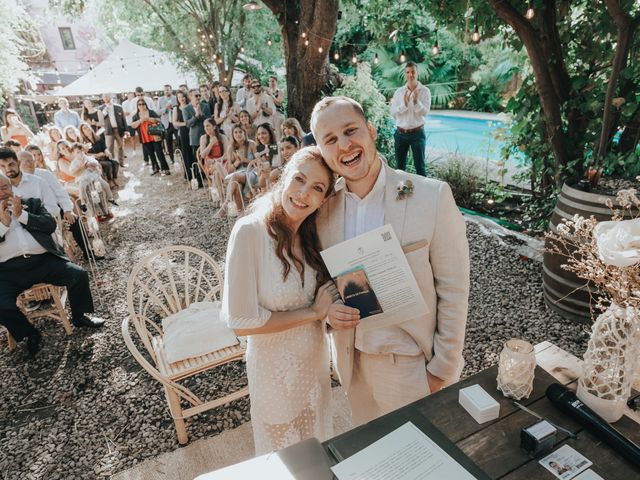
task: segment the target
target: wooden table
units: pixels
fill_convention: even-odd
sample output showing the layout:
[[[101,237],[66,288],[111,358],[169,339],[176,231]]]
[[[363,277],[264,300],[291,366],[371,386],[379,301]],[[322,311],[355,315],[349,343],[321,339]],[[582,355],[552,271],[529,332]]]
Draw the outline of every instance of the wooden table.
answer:
[[[352,450],[349,455],[358,451],[410,420],[414,419],[419,423],[422,417],[427,419],[477,465],[489,477],[495,479],[523,480],[552,479],[556,478],[519,447],[521,428],[536,422],[535,418],[514,406],[512,400],[505,398],[496,389],[497,366],[494,366],[414,403],[323,443],[326,453],[331,457],[328,447],[329,443],[338,442]],[[571,439],[560,431],[556,448],[567,443],[594,463],[591,469],[607,480],[625,480],[640,479],[640,469],[627,461],[575,421],[562,413],[545,398],[545,390],[551,383],[558,382],[573,388],[580,373],[580,360],[546,341],[536,346],[537,365],[533,391],[529,398],[520,402],[537,413],[578,434],[578,439]],[[458,404],[458,393],[460,389],[478,383],[500,403],[500,418],[480,425]],[[626,416],[613,425],[628,438],[640,445],[640,415],[628,409]],[[277,453],[286,465],[287,451],[298,449],[297,461],[304,460],[304,450],[298,445]],[[226,468],[198,478],[211,480],[225,477]],[[258,463],[267,461],[264,456],[244,462],[259,468]],[[319,478],[302,476],[292,478]]]

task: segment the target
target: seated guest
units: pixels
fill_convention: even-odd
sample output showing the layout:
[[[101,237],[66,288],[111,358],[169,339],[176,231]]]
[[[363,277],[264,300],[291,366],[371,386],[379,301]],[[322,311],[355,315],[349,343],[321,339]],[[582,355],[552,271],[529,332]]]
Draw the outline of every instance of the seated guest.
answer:
[[[115,204],[111,190],[107,182],[102,178],[98,161],[85,155],[83,144],[76,143],[71,145],[72,161],[68,171],[73,178],[78,187],[81,200],[89,207],[91,215],[97,217],[98,221],[104,221],[109,218],[113,218],[113,215],[108,204],[109,203]],[[97,196],[93,195],[97,192]]]
[[[32,137],[34,136],[30,129],[26,126],[16,111],[10,108],[5,110],[4,117],[4,125],[0,129],[0,137],[5,143],[11,140],[16,141],[22,147],[26,146]]]
[[[204,121],[204,127],[205,133],[201,136],[199,152],[200,164],[200,168],[204,171],[207,176],[212,176],[214,172],[214,163],[229,164],[223,160],[224,154],[224,140],[223,136],[215,123],[211,118]]]
[[[4,147],[12,149],[15,153],[18,153],[23,150],[21,145],[18,141],[11,139],[4,142]]]
[[[249,140],[255,140],[256,128],[253,124],[251,116],[247,110],[241,110],[238,116],[239,120],[239,126],[244,130],[246,135]]]
[[[14,194],[24,198],[37,198],[54,218],[59,215],[59,210],[55,196],[45,181],[40,178],[33,175],[22,173],[20,169],[17,155],[12,149],[6,148],[0,148],[0,172],[10,179]]]
[[[70,143],[76,143],[81,141],[81,139],[77,128],[73,126],[67,126],[63,131],[63,135],[65,140]]]
[[[54,126],[48,129],[48,134],[50,142],[47,147],[48,151],[48,157],[51,161],[56,162],[58,158],[58,150],[57,143],[62,139],[62,135],[61,130]]]
[[[298,120],[292,117],[286,119],[282,124],[281,129],[282,133],[282,137],[294,136],[297,140],[300,145],[302,142],[302,138],[306,135],[302,128]]]
[[[103,127],[104,123],[104,119],[102,111],[98,110],[91,99],[85,99],[83,103],[81,119],[86,123],[81,124],[79,128],[81,132],[83,125],[88,124],[93,131],[97,133],[99,129]]]
[[[57,177],[65,184],[67,189],[74,189],[73,183],[75,182],[75,177],[71,173],[71,166],[73,159],[73,153],[71,149],[71,145],[65,140],[59,140],[56,144],[56,155],[57,159],[56,166],[57,164],[56,173]]]
[[[290,159],[294,153],[300,149],[300,144],[296,137],[292,136],[287,136],[282,138],[280,142],[280,155],[281,165],[278,167],[273,169],[270,174],[270,181],[271,185],[275,184],[279,179],[286,164]]]
[[[242,211],[243,198],[249,198],[253,190],[258,185],[258,175],[252,162],[256,157],[256,147],[255,142],[247,139],[245,132],[240,126],[236,126],[233,130],[232,139],[226,153],[226,157],[230,164],[233,172],[226,177],[227,189],[225,196],[225,203],[216,214],[217,218],[226,215],[226,210],[228,203],[234,202],[238,211]]]
[[[74,204],[68,193],[54,174],[50,170],[41,167],[42,163],[38,163],[38,151],[41,158],[43,154],[36,145],[28,145],[25,150],[18,155],[20,170],[25,174],[35,175],[45,181],[53,193],[56,199],[60,214],[67,223],[75,241],[78,245],[87,259],[89,258],[87,247],[80,228],[80,222],[77,221],[77,216],[74,212]],[[94,255],[96,260],[102,260],[104,257]]]
[[[39,146],[33,144],[29,144],[24,150],[31,153],[34,159],[34,164],[36,169],[42,169],[51,172],[51,170],[47,164],[45,159],[44,154]]]
[[[280,167],[280,160],[277,141],[273,129],[269,123],[264,123],[259,126],[256,133],[257,145],[256,149],[257,157],[257,170],[259,174],[259,180],[258,184],[261,191],[267,191],[269,187],[269,180],[272,167]]]
[[[66,287],[72,314],[72,323],[77,327],[101,327],[105,321],[87,314],[94,312],[88,274],[85,270],[69,261],[65,256],[60,246],[56,244],[52,237],[57,225],[55,220],[44,207],[39,199],[28,198],[22,199],[14,194],[9,178],[0,173],[0,322],[17,342],[27,338],[26,348],[32,357],[40,350],[42,340],[40,332],[32,325],[16,305],[17,297],[24,291],[39,283],[45,283]]]
[[[86,152],[87,154],[91,156],[99,162],[110,187],[114,188],[118,186],[116,181],[120,165],[115,159],[114,161],[111,153],[107,148],[105,140],[103,136],[98,136],[90,126],[86,123],[81,125],[80,132],[83,143],[92,145]]]

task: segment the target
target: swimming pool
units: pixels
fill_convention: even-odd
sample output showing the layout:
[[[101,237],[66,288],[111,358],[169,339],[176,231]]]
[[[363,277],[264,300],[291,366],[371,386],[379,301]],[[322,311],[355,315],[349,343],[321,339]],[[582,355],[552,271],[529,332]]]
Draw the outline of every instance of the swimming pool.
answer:
[[[478,118],[467,117],[452,113],[448,114],[442,113],[430,113],[427,117],[425,124],[426,141],[428,150],[440,151],[459,154],[463,156],[501,161],[501,149],[504,142],[494,135],[500,135],[500,130],[505,130],[505,123],[496,116],[482,115]]]

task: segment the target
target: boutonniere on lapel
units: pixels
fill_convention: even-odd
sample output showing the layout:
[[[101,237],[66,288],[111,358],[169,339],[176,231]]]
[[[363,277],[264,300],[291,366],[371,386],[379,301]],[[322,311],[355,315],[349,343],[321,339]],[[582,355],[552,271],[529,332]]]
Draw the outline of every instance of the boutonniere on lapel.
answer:
[[[397,193],[396,200],[404,200],[409,198],[413,195],[414,187],[412,180],[404,180],[397,185],[396,189]]]

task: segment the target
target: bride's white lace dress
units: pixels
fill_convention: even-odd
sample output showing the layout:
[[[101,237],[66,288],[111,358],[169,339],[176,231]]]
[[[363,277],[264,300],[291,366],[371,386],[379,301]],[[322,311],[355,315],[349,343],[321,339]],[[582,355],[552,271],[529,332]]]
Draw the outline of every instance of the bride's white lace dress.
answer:
[[[257,455],[278,450],[305,439],[315,437],[322,441],[332,437],[332,418],[329,410],[330,390],[329,353],[327,341],[320,322],[313,322],[296,328],[273,334],[252,335],[248,337],[247,358],[247,372],[249,384],[252,424]],[[305,265],[304,283],[293,265],[286,281],[282,278],[283,267],[275,252],[275,242],[267,233],[263,220],[254,214],[238,220],[230,236],[227,253],[223,302],[223,311],[231,328],[255,328],[264,325],[273,311],[288,311],[308,307],[313,303],[316,287],[315,271]]]

